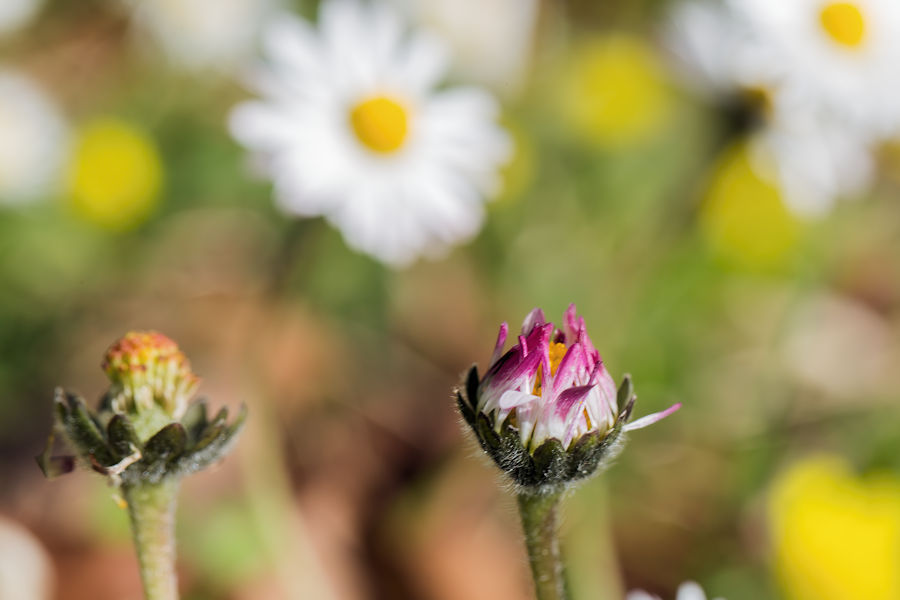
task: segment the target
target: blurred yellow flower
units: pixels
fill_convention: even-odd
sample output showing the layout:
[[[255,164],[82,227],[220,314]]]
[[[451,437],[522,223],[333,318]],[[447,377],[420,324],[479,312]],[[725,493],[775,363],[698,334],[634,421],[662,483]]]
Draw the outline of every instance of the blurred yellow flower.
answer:
[[[783,264],[788,254],[799,239],[801,224],[788,209],[778,188],[757,173],[752,162],[748,144],[742,143],[727,150],[718,162],[713,172],[707,194],[700,211],[700,224],[704,234],[715,253],[730,263],[751,270],[768,270]]]
[[[162,163],[154,143],[146,134],[128,123],[114,118],[100,118],[86,124],[79,133],[68,172],[67,183],[71,205],[76,214],[87,221],[104,228],[117,231],[133,228],[145,220],[156,207],[163,177]]]
[[[641,38],[625,34],[613,34],[586,41],[576,48],[563,71],[561,90],[562,111],[572,127],[587,138],[599,144],[616,147],[641,142],[658,132],[665,124],[672,105],[672,94],[666,82],[663,69],[653,49]]]
[[[776,571],[786,597],[791,600],[897,600],[900,596],[900,479],[885,475],[862,479],[855,476],[845,460],[832,456],[818,456],[795,464],[777,479],[769,495],[768,508]]]

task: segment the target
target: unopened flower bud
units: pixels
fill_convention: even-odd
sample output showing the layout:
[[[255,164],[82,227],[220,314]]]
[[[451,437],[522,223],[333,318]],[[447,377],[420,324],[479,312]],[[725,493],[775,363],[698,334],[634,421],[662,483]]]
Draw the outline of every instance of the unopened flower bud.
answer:
[[[584,319],[578,316],[574,305],[569,305],[560,328],[546,321],[541,309],[534,309],[526,318],[516,343],[504,353],[508,330],[506,323],[501,326],[491,363],[483,378],[479,378],[476,366],[472,368],[456,394],[460,411],[475,433],[481,446],[518,485],[528,488],[558,487],[566,483],[591,476],[601,464],[617,452],[624,432],[645,427],[667,416],[679,408],[679,404],[628,424],[636,398],[628,375],[618,389],[586,331]]]
[[[199,383],[199,378],[194,375],[187,358],[174,341],[160,333],[149,331],[145,332],[130,332],[113,344],[106,352],[102,366],[112,384],[108,394],[108,400],[113,411],[119,413],[140,412],[158,407],[174,419],[180,419],[186,410],[188,402]]]
[[[55,476],[73,470],[76,460],[109,477],[113,484],[155,483],[199,470],[219,460],[225,455],[242,426],[246,413],[243,409],[235,420],[228,424],[227,410],[223,408],[212,418],[208,418],[205,401],[189,402],[200,380],[192,372],[188,360],[171,339],[157,332],[130,332],[107,349],[102,366],[112,383],[98,410],[89,409],[81,397],[60,389],[56,390],[55,407],[56,430],[62,434],[75,456],[52,456],[53,436],[48,441],[47,451],[37,460],[47,476]]]

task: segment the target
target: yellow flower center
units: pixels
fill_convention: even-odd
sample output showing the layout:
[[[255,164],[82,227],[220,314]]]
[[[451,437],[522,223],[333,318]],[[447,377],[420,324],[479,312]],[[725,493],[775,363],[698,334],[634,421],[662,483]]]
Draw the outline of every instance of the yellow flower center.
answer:
[[[565,344],[552,342],[549,346],[549,353],[550,369],[551,375],[555,375],[563,358],[567,352],[567,348]],[[534,395],[541,395],[542,366],[539,366],[537,373],[534,387],[532,393]]]
[[[409,126],[409,116],[406,107],[396,100],[385,96],[376,96],[363,101],[356,105],[350,113],[350,122],[354,132],[359,140],[372,151],[385,154],[397,151],[406,142]]]
[[[866,32],[866,23],[862,12],[856,4],[848,2],[830,2],[823,7],[820,14],[820,21],[824,30],[833,41],[841,45],[852,48],[857,48],[863,43]]]

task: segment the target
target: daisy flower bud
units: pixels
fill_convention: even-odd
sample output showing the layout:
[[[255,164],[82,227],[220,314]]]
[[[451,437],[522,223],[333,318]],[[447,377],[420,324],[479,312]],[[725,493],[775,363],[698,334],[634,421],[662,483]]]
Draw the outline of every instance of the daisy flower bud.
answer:
[[[151,409],[157,406],[177,420],[184,414],[188,401],[193,394],[200,380],[192,373],[189,361],[173,340],[160,333],[149,331],[145,332],[129,332],[107,350],[102,365],[112,385],[107,396],[110,406],[114,412],[138,412]]]
[[[227,423],[227,410],[223,408],[212,418],[208,418],[205,401],[190,402],[199,382],[187,358],[174,341],[159,332],[129,332],[109,347],[101,365],[112,383],[97,410],[90,409],[81,397],[58,388],[56,392],[56,428],[74,452],[74,456],[51,456],[53,441],[52,435],[47,450],[37,461],[47,476],[55,476],[72,470],[77,461],[108,477],[115,487],[170,480],[201,469],[223,458],[244,422],[245,414],[243,410],[232,423]]]
[[[593,475],[601,464],[617,452],[624,432],[652,424],[680,408],[679,404],[628,424],[636,398],[628,375],[618,389],[587,333],[584,321],[573,304],[566,310],[561,328],[546,320],[543,312],[536,308],[526,318],[515,344],[504,352],[508,331],[507,323],[501,325],[490,367],[481,379],[474,365],[457,393],[459,409],[485,451],[517,484],[526,488],[551,488]]]

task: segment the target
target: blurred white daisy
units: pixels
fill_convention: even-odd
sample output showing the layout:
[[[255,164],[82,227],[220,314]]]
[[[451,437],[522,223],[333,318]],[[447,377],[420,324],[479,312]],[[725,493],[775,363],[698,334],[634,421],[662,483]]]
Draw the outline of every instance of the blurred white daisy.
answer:
[[[35,199],[49,192],[58,181],[67,150],[67,128],[63,118],[55,105],[36,84],[24,75],[8,70],[0,70],[0,163],[0,203],[18,203]]]
[[[454,71],[467,80],[482,83],[504,94],[517,93],[526,76],[532,54],[539,7],[537,0],[394,0],[403,6],[423,25],[431,28],[449,44],[452,50]]]
[[[895,0],[854,0],[849,2],[826,0],[729,0],[731,5],[753,30],[761,45],[768,47],[777,59],[772,64],[785,87],[806,107],[820,107],[878,137],[890,135],[900,123],[900,3]]]
[[[175,65],[188,70],[214,69],[227,71],[239,67],[251,57],[263,24],[272,13],[278,0],[123,0],[133,9],[133,18],[140,31],[152,39]]]
[[[706,600],[706,596],[702,588],[697,583],[688,581],[682,584],[679,588],[675,600]],[[636,590],[628,593],[626,600],[660,600],[659,597],[640,590]]]
[[[0,37],[13,33],[23,28],[35,18],[43,4],[43,0],[2,0],[0,3]]]
[[[499,168],[511,153],[509,137],[495,122],[499,108],[489,93],[473,88],[435,89],[447,69],[446,53],[438,42],[421,32],[405,34],[403,21],[384,5],[350,0],[328,0],[320,6],[319,29],[286,15],[266,29],[264,41],[268,64],[252,74],[251,83],[264,99],[239,105],[229,120],[234,137],[256,152],[266,172],[273,178],[278,203],[287,212],[304,216],[322,215],[341,230],[348,245],[398,267],[409,263],[421,255],[438,256],[453,244],[472,237],[482,225],[485,197],[496,191]]]
[[[695,0],[679,4],[673,11],[665,36],[687,82],[700,93],[720,102],[741,97],[748,106],[755,105],[759,130],[752,132],[753,165],[758,174],[776,184],[793,213],[806,217],[826,214],[839,198],[855,197],[867,191],[875,171],[870,148],[880,140],[875,129],[887,130],[894,114],[900,115],[900,102],[891,107],[884,100],[890,89],[900,72],[878,78],[874,73],[887,70],[881,61],[895,51],[875,33],[856,30],[851,17],[860,13],[854,5],[818,0],[727,0],[724,4],[706,0]],[[850,40],[864,44],[858,37],[871,34],[880,40],[871,50],[851,49]],[[800,6],[815,18],[804,25],[798,22]],[[825,83],[831,80],[853,82],[845,89]],[[879,126],[862,123],[862,113]],[[863,0],[866,5],[882,4],[877,0]],[[876,103],[884,104],[880,110],[873,109]]]

